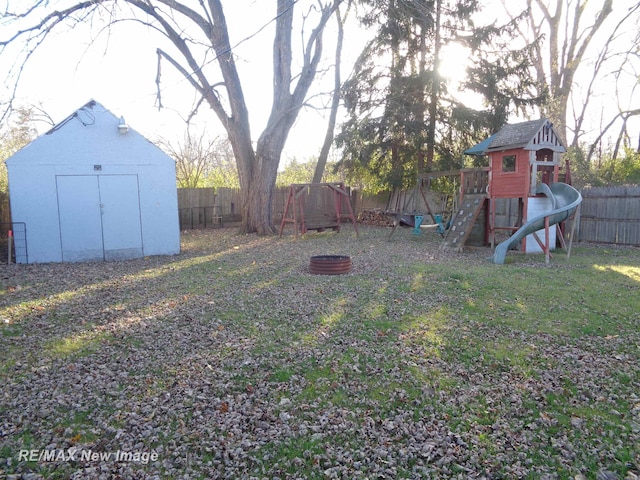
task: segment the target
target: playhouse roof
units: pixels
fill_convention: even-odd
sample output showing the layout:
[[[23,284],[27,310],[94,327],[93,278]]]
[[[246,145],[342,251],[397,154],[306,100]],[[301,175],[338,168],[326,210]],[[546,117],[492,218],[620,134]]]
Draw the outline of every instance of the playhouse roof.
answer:
[[[486,153],[485,152],[494,138],[494,134],[486,139],[472,147],[468,149],[463,152],[465,155],[482,156]]]
[[[506,125],[494,135],[488,147],[485,152],[501,151],[514,149],[537,150],[545,148],[560,152],[565,152],[566,150],[560,141],[558,136],[555,132],[551,123],[545,118],[536,120]]]

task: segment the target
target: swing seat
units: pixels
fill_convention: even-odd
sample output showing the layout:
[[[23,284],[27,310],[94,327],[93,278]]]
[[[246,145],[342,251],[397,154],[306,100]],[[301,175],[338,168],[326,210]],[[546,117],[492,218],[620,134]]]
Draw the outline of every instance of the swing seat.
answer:
[[[334,230],[339,230],[339,224],[335,215],[325,214],[313,214],[304,216],[305,226],[305,230],[315,230],[320,232],[326,229],[330,228]]]
[[[448,227],[446,227],[443,223],[441,214],[434,214],[435,224],[436,222],[437,226],[436,230],[439,234],[443,235]]]

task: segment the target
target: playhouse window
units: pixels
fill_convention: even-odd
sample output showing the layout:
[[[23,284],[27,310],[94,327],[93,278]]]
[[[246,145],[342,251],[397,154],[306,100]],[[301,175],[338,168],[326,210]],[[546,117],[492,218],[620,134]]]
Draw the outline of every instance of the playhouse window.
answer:
[[[516,167],[516,156],[514,155],[509,155],[507,156],[503,156],[502,161],[502,171],[505,172],[515,172],[516,170],[515,165]]]

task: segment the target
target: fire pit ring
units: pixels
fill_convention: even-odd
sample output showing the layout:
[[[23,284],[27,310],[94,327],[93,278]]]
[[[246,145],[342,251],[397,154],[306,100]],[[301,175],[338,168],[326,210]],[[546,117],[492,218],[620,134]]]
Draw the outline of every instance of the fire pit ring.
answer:
[[[321,255],[317,256],[312,256],[310,259],[309,271],[313,274],[330,275],[335,275],[349,273],[352,266],[351,259],[349,256],[339,255]]]

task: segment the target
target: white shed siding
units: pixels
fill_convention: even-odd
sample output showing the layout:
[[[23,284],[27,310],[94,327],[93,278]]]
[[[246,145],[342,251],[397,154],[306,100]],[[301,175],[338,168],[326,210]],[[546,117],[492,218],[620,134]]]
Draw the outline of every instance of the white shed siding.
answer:
[[[132,129],[122,135],[118,130],[119,119],[99,104],[91,102],[48,133],[38,138],[7,160],[12,216],[13,222],[26,222],[29,263],[133,258],[145,255],[174,254],[180,251],[180,238],[174,161],[158,148]],[[101,229],[102,245],[97,247],[97,228]]]

